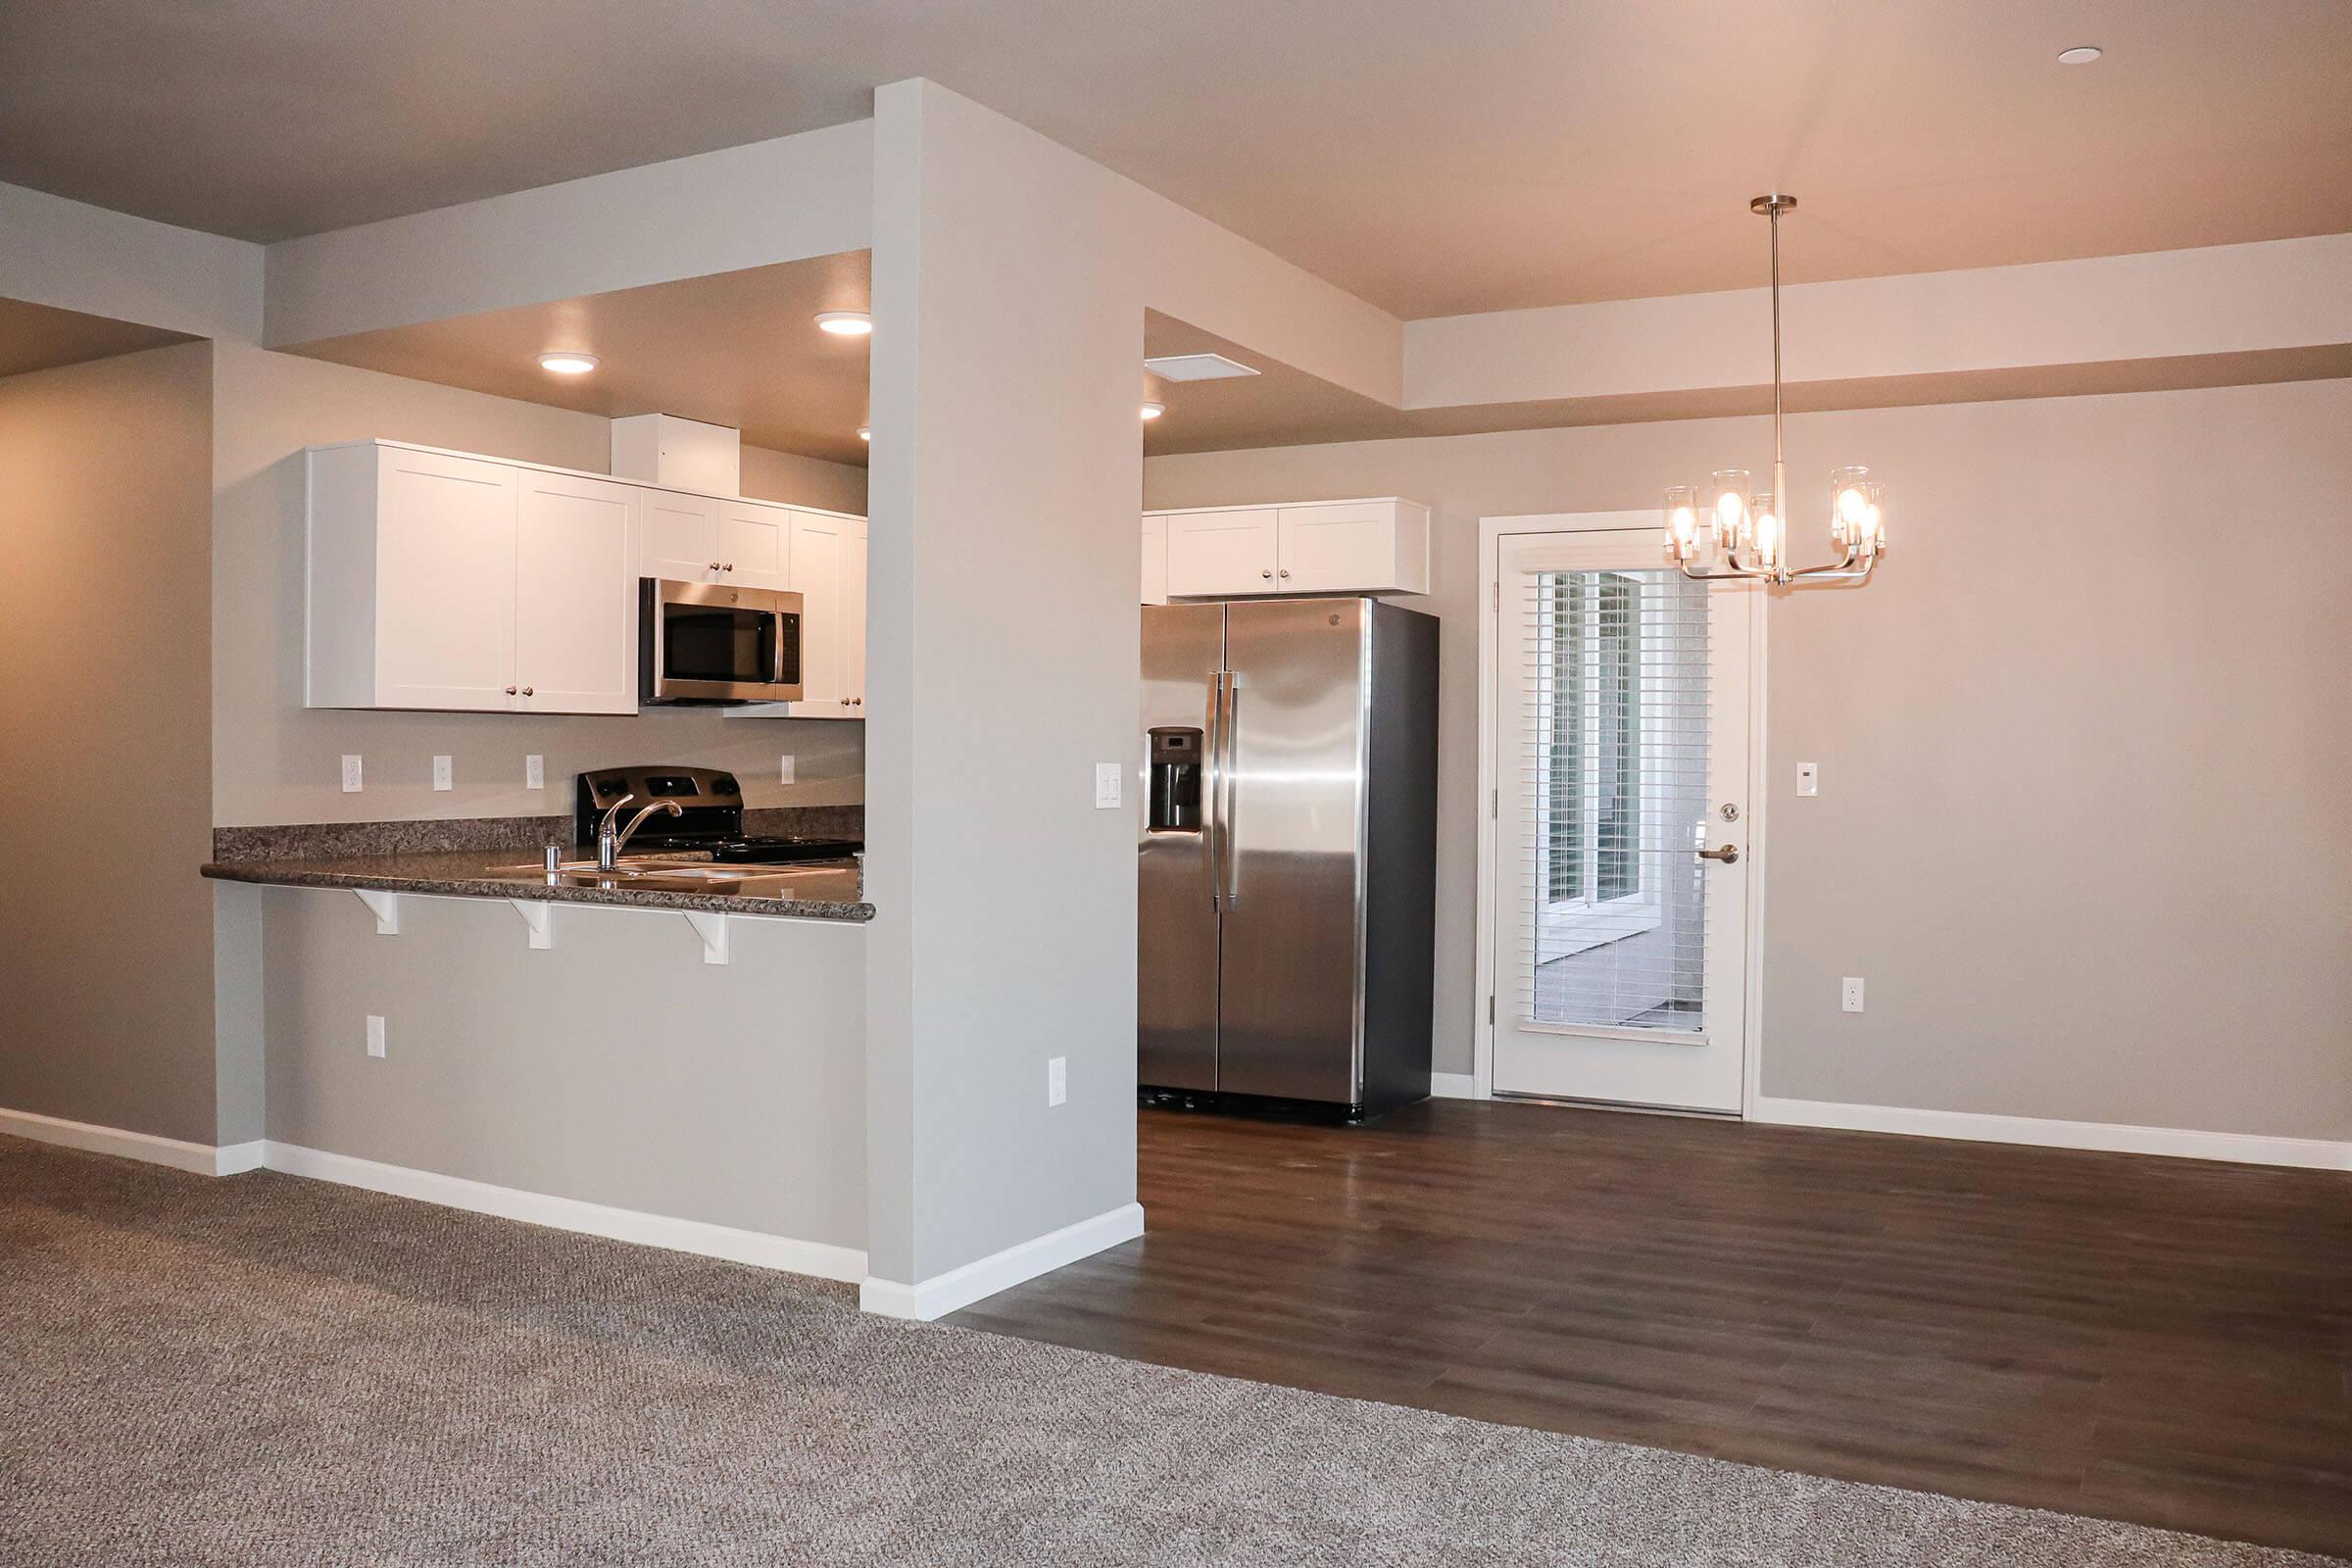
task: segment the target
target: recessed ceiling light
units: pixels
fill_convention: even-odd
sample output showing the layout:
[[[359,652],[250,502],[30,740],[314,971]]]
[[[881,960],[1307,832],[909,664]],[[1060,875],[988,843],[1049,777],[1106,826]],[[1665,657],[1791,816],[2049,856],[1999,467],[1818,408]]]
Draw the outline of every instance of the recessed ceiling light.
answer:
[[[1149,421],[1160,417],[1165,412],[1165,404],[1155,401],[1146,401],[1141,404],[1140,414],[1142,420]]]
[[[871,438],[871,431],[870,426],[862,424],[857,428],[857,435],[861,441],[870,442]]]
[[[2078,65],[2092,63],[2100,59],[2103,52],[2098,46],[2074,46],[2063,50],[2056,57],[2061,64]]]
[[[845,336],[868,336],[873,330],[872,318],[867,313],[849,311],[829,311],[815,315],[814,321],[821,329],[829,333]]]
[[[1146,369],[1169,381],[1189,381],[1252,376],[1262,373],[1257,369],[1211,351],[1148,358],[1144,362]]]
[[[600,362],[596,356],[574,351],[551,351],[537,355],[537,362],[542,368],[552,373],[566,375],[584,374],[596,369]]]

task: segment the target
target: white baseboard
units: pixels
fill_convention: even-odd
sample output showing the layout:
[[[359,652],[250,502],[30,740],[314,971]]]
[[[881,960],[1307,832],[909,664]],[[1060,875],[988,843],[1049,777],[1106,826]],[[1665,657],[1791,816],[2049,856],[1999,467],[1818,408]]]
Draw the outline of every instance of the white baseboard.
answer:
[[[1759,1122],[2068,1149],[2136,1153],[2331,1170],[2352,1170],[2352,1143],[2241,1134],[1759,1097],[1749,1108],[1748,1118]]]
[[[264,1168],[267,1162],[268,1144],[263,1140],[254,1140],[240,1144],[220,1146],[215,1151],[216,1158],[212,1174],[229,1176]]]
[[[1474,1100],[1483,1098],[1476,1092],[1476,1080],[1474,1074],[1432,1072],[1430,1094],[1433,1099]]]
[[[509,1188],[271,1141],[267,1145],[266,1165],[272,1170],[522,1222],[843,1282],[863,1280],[866,1256],[861,1250]]]
[[[0,1107],[0,1132],[74,1150],[124,1157],[203,1175],[228,1175],[255,1168],[258,1163],[258,1144],[219,1147]]]
[[[1145,1216],[1141,1203],[1131,1203],[1020,1244],[912,1286],[872,1277],[862,1281],[859,1306],[877,1315],[929,1322],[1010,1287],[1144,1234]]]

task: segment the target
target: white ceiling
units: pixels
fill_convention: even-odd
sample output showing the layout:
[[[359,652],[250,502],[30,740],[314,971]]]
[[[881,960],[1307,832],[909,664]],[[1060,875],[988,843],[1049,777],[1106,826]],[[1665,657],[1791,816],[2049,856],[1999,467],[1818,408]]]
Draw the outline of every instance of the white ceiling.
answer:
[[[1250,0],[703,0],[665,5],[571,0],[380,0],[362,8],[294,0],[0,0],[0,178],[190,226],[270,240],[858,118],[877,83],[923,74],[997,108],[1404,317],[1752,285],[1763,263],[1747,196],[1778,185],[1804,200],[1787,235],[1792,280],[1942,269],[2352,230],[2352,0],[1294,0],[1271,6]],[[2089,41],[2108,50],[2096,66],[2059,67],[2058,49]]]

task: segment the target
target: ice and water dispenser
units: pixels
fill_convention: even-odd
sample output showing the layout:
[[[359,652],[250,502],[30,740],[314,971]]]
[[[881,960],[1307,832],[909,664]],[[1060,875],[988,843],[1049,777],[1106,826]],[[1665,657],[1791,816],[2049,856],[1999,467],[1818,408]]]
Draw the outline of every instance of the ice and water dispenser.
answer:
[[[1199,832],[1201,828],[1201,792],[1204,731],[1197,727],[1156,727],[1150,729],[1149,832]]]

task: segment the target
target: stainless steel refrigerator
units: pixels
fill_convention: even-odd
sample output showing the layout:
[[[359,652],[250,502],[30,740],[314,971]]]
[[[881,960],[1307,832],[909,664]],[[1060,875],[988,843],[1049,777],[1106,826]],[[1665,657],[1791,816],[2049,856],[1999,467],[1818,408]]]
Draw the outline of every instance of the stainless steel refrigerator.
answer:
[[[1149,606],[1142,611],[1142,738],[1147,764],[1139,874],[1139,1082],[1146,1090],[1317,1102],[1360,1117],[1427,1097],[1430,1079],[1436,803],[1437,620],[1364,597]]]

